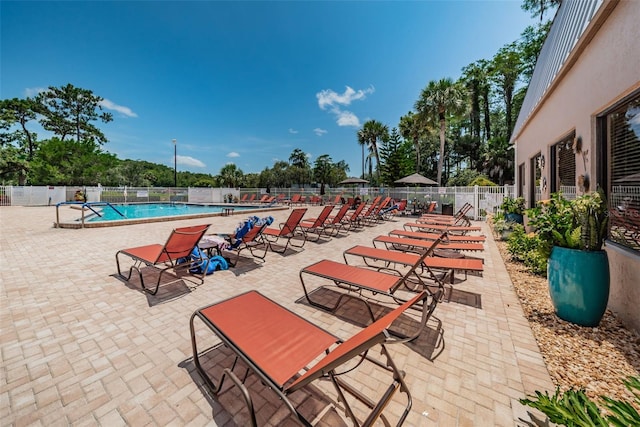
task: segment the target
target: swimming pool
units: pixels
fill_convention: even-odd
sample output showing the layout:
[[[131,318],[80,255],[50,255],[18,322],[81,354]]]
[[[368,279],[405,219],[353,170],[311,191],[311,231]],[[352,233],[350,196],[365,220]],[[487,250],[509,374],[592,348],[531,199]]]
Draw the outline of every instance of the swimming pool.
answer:
[[[91,222],[112,221],[116,220],[148,218],[181,215],[192,215],[206,213],[222,213],[224,208],[230,208],[230,205],[199,205],[180,203],[145,203],[143,204],[113,204],[101,206],[96,210],[99,214],[93,213],[84,217],[86,221]],[[233,206],[234,212],[252,209],[251,207]]]
[[[124,225],[140,223],[177,220],[215,216],[245,214],[284,208],[282,207],[248,205],[244,206],[234,204],[216,205],[206,205],[179,203],[151,203],[117,204],[102,202],[81,203],[77,202],[66,202],[56,205],[56,222],[54,226],[60,228],[85,228]],[[80,217],[70,222],[60,222],[59,207],[63,205],[68,205],[73,209],[81,211]]]

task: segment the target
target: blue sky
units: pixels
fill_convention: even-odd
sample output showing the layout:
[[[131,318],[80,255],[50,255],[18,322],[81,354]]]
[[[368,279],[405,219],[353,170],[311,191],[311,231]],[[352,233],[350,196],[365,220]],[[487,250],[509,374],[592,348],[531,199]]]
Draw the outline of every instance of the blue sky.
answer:
[[[72,85],[90,90],[105,99],[104,109],[114,114],[114,122],[99,125],[109,140],[102,148],[122,159],[144,160],[173,167],[173,139],[177,140],[178,170],[216,174],[231,161],[246,173],[259,172],[279,160],[287,160],[295,147],[304,150],[312,164],[319,155],[329,154],[334,161],[345,160],[350,166],[349,176],[361,174],[361,151],[355,134],[366,120],[375,119],[395,128],[401,116],[412,110],[417,97],[429,81],[449,77],[457,80],[463,67],[479,59],[490,59],[502,45],[515,41],[526,26],[537,23],[520,7],[521,1],[510,1],[314,2],[97,1],[0,2],[0,98],[24,98],[50,86]]]

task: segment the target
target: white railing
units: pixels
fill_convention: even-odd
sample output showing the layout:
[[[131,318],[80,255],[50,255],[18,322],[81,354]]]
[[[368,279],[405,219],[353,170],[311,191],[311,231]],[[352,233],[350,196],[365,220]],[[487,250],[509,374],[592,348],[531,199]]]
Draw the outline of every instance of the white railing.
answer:
[[[136,187],[18,186],[0,186],[0,205],[27,206],[53,206],[59,203],[72,201],[93,202],[125,203],[172,202],[205,203],[227,203],[229,194],[234,201],[240,200],[244,194],[266,194],[267,188],[195,188]],[[370,200],[378,195],[389,196],[396,200],[407,199],[411,205],[422,207],[427,206],[429,202],[435,201],[438,207],[435,212],[446,213],[454,213],[466,203],[470,203],[475,208],[469,213],[478,221],[486,218],[487,213],[496,213],[505,196],[514,197],[515,186],[504,186],[480,187],[352,187],[327,188],[322,196],[324,203],[332,203],[337,196],[352,197],[359,196],[365,201]],[[272,196],[282,195],[286,199],[290,199],[295,193],[307,196],[319,195],[319,188],[288,188],[284,189],[272,188],[268,190]]]

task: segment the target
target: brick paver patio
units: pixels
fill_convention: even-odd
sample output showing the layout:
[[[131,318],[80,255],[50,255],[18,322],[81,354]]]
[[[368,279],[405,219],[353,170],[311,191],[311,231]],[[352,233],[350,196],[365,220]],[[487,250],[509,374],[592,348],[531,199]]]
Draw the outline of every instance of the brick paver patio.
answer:
[[[188,320],[196,308],[254,288],[338,336],[346,338],[361,328],[344,314],[327,314],[304,303],[298,273],[301,268],[323,258],[342,261],[342,250],[357,244],[371,245],[372,238],[402,225],[403,217],[320,243],[307,242],[303,250],[282,255],[269,252],[264,263],[243,254],[237,267],[208,276],[202,286],[184,280],[165,285],[155,298],[141,292],[136,278],[126,284],[116,276],[115,252],[124,248],[165,241],[173,227],[211,222],[210,232],[233,230],[243,215],[80,230],[54,229],[55,207],[1,207],[0,212],[0,287],[1,345],[0,414],[1,425],[100,425],[107,426],[130,425],[245,425],[247,417],[235,388],[214,401],[193,368]],[[537,390],[550,390],[554,388],[495,244],[485,223],[479,223],[488,237],[483,254],[486,272],[455,284],[451,300],[438,305],[428,331],[414,343],[390,346],[395,361],[408,373],[407,380],[414,402],[405,426],[526,426],[529,415],[518,399]],[[317,381],[307,394],[297,398],[309,413],[318,412],[324,425],[337,425],[340,406],[328,381]],[[285,408],[257,381],[249,377],[249,387],[258,393],[258,418],[269,425],[293,424]],[[384,385],[373,375],[354,376],[359,390],[374,392]],[[210,364],[230,358],[225,349],[212,348]],[[278,223],[288,217],[288,210],[273,213]],[[321,208],[310,207],[307,216],[315,216]],[[392,420],[397,407],[390,406]]]

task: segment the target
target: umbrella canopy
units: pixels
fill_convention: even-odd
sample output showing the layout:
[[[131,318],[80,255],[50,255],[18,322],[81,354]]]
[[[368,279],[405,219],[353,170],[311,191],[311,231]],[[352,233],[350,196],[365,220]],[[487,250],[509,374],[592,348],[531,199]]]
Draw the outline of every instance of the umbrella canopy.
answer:
[[[436,182],[417,173],[413,174],[397,180],[396,179],[395,183],[402,184],[416,184],[433,185],[437,185],[437,182]]]
[[[350,177],[346,179],[338,183],[342,185],[351,184],[358,184],[363,183],[361,184],[368,183],[369,181],[359,178],[355,177]]]

